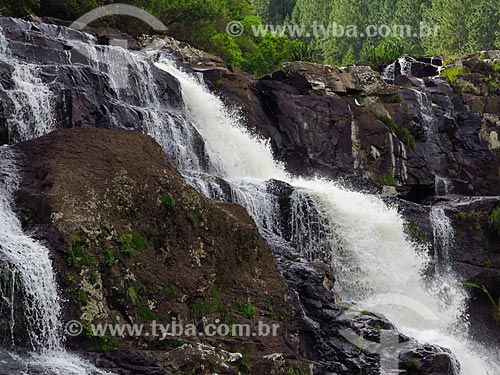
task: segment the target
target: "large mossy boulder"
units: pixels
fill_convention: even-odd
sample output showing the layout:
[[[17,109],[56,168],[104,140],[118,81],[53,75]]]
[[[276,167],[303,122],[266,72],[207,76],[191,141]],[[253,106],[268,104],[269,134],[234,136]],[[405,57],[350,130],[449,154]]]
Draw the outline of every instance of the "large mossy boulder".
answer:
[[[260,236],[255,224],[242,207],[207,199],[187,184],[177,170],[171,166],[161,148],[150,137],[134,132],[91,129],[61,130],[33,141],[19,144],[16,148],[20,153],[20,168],[23,176],[17,199],[19,213],[27,230],[32,231],[53,250],[52,255],[64,301],[65,321],[76,320],[82,322],[85,329],[81,336],[69,338],[68,344],[73,348],[110,353],[97,355],[99,365],[110,369],[123,368],[124,361],[132,361],[126,366],[136,368],[133,373],[146,373],[153,368],[161,369],[157,373],[226,369],[220,373],[235,374],[243,368],[255,374],[272,373],[280,374],[297,365],[292,359],[299,345],[292,319],[295,313],[287,287],[279,272],[271,252]],[[112,337],[108,335],[93,337],[88,330],[90,324],[105,323],[149,324],[153,321],[164,324],[175,321],[181,324],[194,324],[202,331],[208,323],[249,324],[256,333],[259,322],[280,325],[276,336],[254,337],[225,336],[209,337]],[[131,354],[123,354],[125,350],[132,350]]]

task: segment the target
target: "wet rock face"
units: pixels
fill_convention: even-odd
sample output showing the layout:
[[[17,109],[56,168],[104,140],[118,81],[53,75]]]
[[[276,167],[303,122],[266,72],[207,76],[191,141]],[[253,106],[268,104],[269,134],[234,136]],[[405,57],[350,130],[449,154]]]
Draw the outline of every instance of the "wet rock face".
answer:
[[[277,157],[285,162],[291,172],[302,175],[320,174],[333,178],[350,176],[352,180],[394,186],[400,196],[415,201],[423,201],[436,194],[454,193],[470,195],[494,195],[500,188],[498,169],[500,99],[498,95],[497,80],[493,66],[496,54],[483,52],[484,56],[469,56],[453,64],[465,70],[450,84],[444,79],[431,78],[443,62],[433,58],[416,60],[409,56],[394,63],[394,84],[387,83],[380,74],[367,67],[357,66],[342,68],[300,62],[285,64],[282,70],[260,80],[255,80],[217,58],[167,38],[165,50],[203,74],[210,85],[243,111],[247,118],[249,127],[270,139]],[[2,34],[8,43],[11,57],[37,65],[36,69],[4,60],[0,65],[0,143],[12,143],[26,138],[26,132],[34,132],[36,121],[33,114],[25,114],[31,124],[29,129],[19,129],[15,122],[19,107],[30,98],[18,92],[19,84],[45,94],[56,115],[43,120],[52,128],[88,127],[134,129],[147,132],[147,115],[143,109],[145,99],[152,95],[161,107],[183,108],[177,80],[158,69],[148,60],[131,62],[119,54],[108,53],[100,60],[94,56],[108,39],[127,38],[118,32],[92,29],[89,35],[55,24],[34,23],[2,18],[0,22]]]
[[[143,130],[144,114],[140,109],[148,98],[148,87],[158,87],[153,97],[162,105],[173,108],[182,108],[182,102],[178,81],[163,71],[156,68],[151,61],[144,60],[139,63],[127,60],[126,55],[117,48],[110,53],[99,55],[103,32],[97,30],[92,34],[81,33],[58,25],[38,24],[12,19],[0,18],[0,28],[9,45],[8,51],[4,53],[7,58],[0,63],[0,140],[1,144],[17,142],[28,138],[24,132],[35,132],[37,120],[32,112],[23,116],[31,129],[19,129],[15,122],[23,103],[30,100],[26,95],[26,87],[30,87],[33,95],[44,94],[47,98],[47,103],[55,113],[55,118],[44,119],[52,129],[80,127],[114,128]]]
[[[306,63],[285,64],[282,71],[257,81],[236,69],[231,70],[222,66],[199,69],[213,87],[242,109],[248,119],[249,125],[271,140],[275,153],[295,173],[305,175],[322,174],[331,177],[354,175],[379,183],[396,186],[399,195],[413,201],[423,201],[436,194],[445,195],[445,185],[448,193],[471,195],[496,195],[500,188],[498,147],[499,101],[496,89],[497,76],[493,71],[492,62],[469,58],[463,62],[469,74],[460,75],[451,85],[443,78],[435,78],[443,62],[436,58],[415,59],[408,57],[395,63],[395,84],[389,84],[376,72],[367,67],[335,68]]]
[[[468,197],[453,196],[445,198],[441,198],[432,203],[434,208],[442,208],[449,219],[453,230],[450,247],[449,264],[451,271],[455,273],[459,282],[472,283],[480,287],[484,286],[491,295],[495,303],[500,295],[500,252],[498,244],[500,240],[500,233],[496,226],[500,203],[499,197]],[[490,345],[500,345],[498,333],[500,319],[499,312],[485,292],[478,288],[467,287],[470,298],[467,308],[472,335],[480,342]],[[437,262],[437,255],[434,248],[433,228],[429,217],[432,206],[425,206],[403,201],[396,201],[407,223],[408,232],[412,239],[429,246],[430,252],[433,262]]]
[[[301,348],[304,353],[315,365],[315,374],[338,373],[347,375],[363,373],[369,375],[380,374],[380,363],[391,364],[391,369],[397,368],[409,374],[430,375],[459,375],[459,366],[451,353],[445,349],[429,345],[422,345],[398,332],[387,319],[369,312],[356,312],[347,310],[339,305],[339,299],[334,289],[334,279],[326,265],[319,262],[310,262],[301,258],[290,249],[276,247],[274,250],[281,270],[291,289],[295,291],[301,314],[297,316],[299,330],[301,337]],[[363,345],[358,344],[361,336]]]

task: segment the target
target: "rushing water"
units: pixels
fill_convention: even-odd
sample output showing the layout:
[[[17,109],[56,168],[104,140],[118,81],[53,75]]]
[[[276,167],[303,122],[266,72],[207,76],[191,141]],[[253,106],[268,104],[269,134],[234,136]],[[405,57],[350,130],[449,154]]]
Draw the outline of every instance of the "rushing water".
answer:
[[[44,351],[57,350],[61,348],[60,316],[61,312],[59,299],[53,270],[48,249],[35,241],[23,233],[20,221],[15,214],[12,207],[13,194],[18,185],[18,174],[9,149],[4,147],[0,151],[0,175],[3,181],[0,187],[0,246],[1,250],[0,261],[7,264],[15,270],[15,274],[19,279],[23,294],[23,300],[25,316],[29,329],[30,340],[34,349]],[[11,299],[16,298],[13,293]]]
[[[63,350],[63,343],[61,316],[61,305],[49,251],[47,248],[24,233],[20,222],[13,210],[13,194],[18,185],[18,172],[15,162],[15,157],[9,147],[0,147],[0,263],[10,270],[9,276],[12,287],[0,292],[0,297],[7,301],[12,310],[11,323],[12,331],[14,327],[14,305],[16,297],[23,302],[24,319],[31,344],[34,351],[31,356],[21,358],[12,354],[3,354],[9,356],[14,368],[18,369],[35,370],[41,374],[73,375],[92,374],[106,374],[85,361]],[[19,295],[15,294],[15,285],[21,286]]]
[[[171,108],[160,101],[159,89],[151,78],[151,57],[138,53],[131,53],[116,47],[96,46],[85,42],[81,47],[91,59],[90,66],[94,69],[103,69],[119,103],[132,111],[142,113],[142,123],[135,126],[156,139],[190,183],[208,196],[217,199],[234,201],[245,206],[253,217],[263,233],[291,243],[310,259],[323,259],[334,269],[343,300],[355,302],[362,308],[386,315],[403,332],[420,340],[450,348],[461,363],[463,375],[491,375],[495,373],[488,363],[489,352],[467,339],[467,323],[463,318],[466,306],[466,295],[452,274],[437,274],[432,281],[422,276],[432,263],[425,248],[421,248],[410,241],[404,231],[403,219],[395,207],[388,207],[379,197],[351,191],[334,182],[320,179],[302,179],[291,176],[274,158],[269,142],[250,133],[238,112],[229,109],[201,83],[197,76],[182,71],[162,55],[154,56],[157,67],[177,78],[181,86],[185,108]],[[0,203],[6,226],[1,235],[11,239],[16,233],[24,240],[18,242],[39,253],[40,257],[15,259],[10,262],[19,265],[17,272],[28,297],[31,280],[30,269],[35,267],[47,277],[45,291],[53,297],[52,311],[46,310],[44,301],[35,301],[36,311],[26,309],[27,319],[36,314],[32,336],[44,341],[41,346],[63,354],[57,323],[60,307],[47,249],[23,234],[10,206],[9,200],[16,186],[3,184]],[[25,66],[14,76],[16,87],[8,93],[11,99],[20,105],[17,117],[9,120],[11,127],[17,129],[21,139],[35,138],[52,130],[54,115],[50,89],[39,80],[37,67]],[[281,180],[293,186],[291,238],[283,238],[277,198],[268,191],[270,179]],[[125,88],[123,69],[116,67],[117,61],[133,69],[133,79],[128,87],[138,95],[130,95]],[[44,353],[38,360],[47,362],[46,366],[55,365],[56,357]],[[17,175],[8,162],[6,178],[15,182]],[[445,229],[436,226],[437,240],[443,242]],[[7,58],[6,48],[0,37],[0,54]],[[8,257],[17,252],[2,248],[2,257]],[[229,192],[221,187],[225,183],[229,184]],[[434,212],[435,218],[441,220],[440,212]]]
[[[443,208],[435,207],[431,207],[429,218],[433,230],[435,257],[436,271],[439,273],[447,273],[451,272],[450,261],[451,263],[450,256],[454,242],[454,230],[450,220],[447,216]]]
[[[371,309],[385,315],[396,324],[401,331],[423,341],[448,347],[454,352],[461,364],[463,375],[493,375],[493,369],[488,363],[488,352],[467,339],[467,323],[463,318],[466,306],[466,294],[452,275],[437,276],[433,281],[425,281],[422,275],[432,263],[425,248],[420,248],[409,240],[404,231],[403,219],[396,209],[389,207],[378,197],[347,190],[333,182],[319,179],[308,180],[295,178],[288,175],[281,164],[275,161],[267,143],[248,133],[236,115],[227,110],[220,99],[212,94],[192,76],[183,72],[164,59],[156,65],[173,75],[180,81],[184,99],[194,125],[205,141],[210,154],[220,166],[224,177],[231,183],[238,180],[241,185],[242,178],[251,179],[255,191],[264,192],[265,180],[272,178],[285,181],[296,188],[293,198],[293,235],[290,240],[310,258],[320,258],[330,262],[338,280],[338,286],[344,299],[354,301],[362,307]],[[264,217],[272,217],[275,207],[258,194],[247,196],[248,200],[243,202],[258,224]],[[439,229],[438,238],[444,239],[444,229]],[[426,311],[433,313],[430,320],[426,315]],[[303,214],[314,212],[314,217]]]

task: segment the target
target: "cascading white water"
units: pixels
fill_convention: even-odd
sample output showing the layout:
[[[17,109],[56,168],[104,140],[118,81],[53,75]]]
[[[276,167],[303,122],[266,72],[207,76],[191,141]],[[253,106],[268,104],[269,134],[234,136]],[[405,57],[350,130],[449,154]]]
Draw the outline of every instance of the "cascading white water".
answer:
[[[24,234],[19,220],[15,214],[12,207],[13,194],[18,187],[17,171],[8,148],[1,148],[0,153],[0,175],[3,179],[0,189],[0,260],[14,269],[22,287],[24,298],[24,309],[31,343],[34,349],[44,351],[59,350],[61,346],[60,317],[61,311],[55,278],[48,249]]]
[[[15,89],[7,91],[9,96],[14,103],[16,116],[8,121],[9,129],[16,129],[20,141],[26,140],[43,135],[55,130],[55,112],[53,95],[49,88],[38,76],[38,67],[26,64],[16,64],[12,77],[16,85]]]
[[[4,55],[6,52],[8,47],[8,43],[6,38],[3,32],[3,30],[0,26],[0,55]]]
[[[22,303],[27,333],[34,351],[28,356],[21,357],[14,354],[8,354],[22,373],[32,372],[55,375],[111,375],[111,373],[97,369],[92,364],[64,350],[61,317],[61,304],[49,250],[23,232],[21,224],[13,209],[13,196],[19,184],[19,177],[13,152],[9,147],[3,145],[0,149],[0,263],[5,265],[6,276],[11,280],[10,290],[0,290],[0,296],[11,310],[11,340],[14,341],[14,308],[16,297]],[[0,27],[0,60],[6,60],[15,67],[11,77],[16,86],[10,90],[5,90],[15,108],[15,116],[7,120],[9,132],[15,134],[15,140],[20,141],[36,138],[55,130],[55,119],[54,97],[49,87],[40,79],[38,66],[20,62],[12,58],[7,40]],[[16,285],[21,291],[20,295],[15,295]]]
[[[467,323],[463,319],[466,303],[466,295],[457,280],[437,278],[430,282],[424,280],[423,272],[431,265],[425,248],[420,248],[409,240],[404,231],[403,220],[395,208],[390,208],[378,197],[346,190],[335,183],[319,179],[306,180],[294,178],[288,175],[281,164],[276,162],[267,143],[251,135],[241,124],[239,118],[227,110],[220,99],[213,95],[193,77],[177,68],[164,59],[156,65],[180,80],[183,95],[190,118],[205,141],[210,156],[229,183],[236,181],[241,185],[243,176],[251,180],[253,189],[264,193],[265,180],[273,178],[287,182],[297,189],[294,194],[293,241],[307,241],[298,247],[311,258],[332,259],[331,265],[335,269],[339,287],[344,299],[354,301],[387,316],[402,331],[420,340],[450,348],[461,363],[463,375],[492,375],[494,367],[490,367],[487,351],[466,339]],[[260,215],[271,217],[275,208],[259,195],[247,196],[248,201],[243,202],[259,224]],[[394,300],[395,295],[404,300],[416,301],[434,314],[435,319],[425,320],[418,309],[411,310]],[[307,209],[310,204],[319,215],[319,221],[311,222],[310,218],[299,216]]]
[[[433,123],[435,122],[435,118],[432,107],[432,100],[428,94],[418,89],[412,88],[417,100],[419,112],[421,114],[426,133],[429,138],[430,134],[433,130]]]
[[[15,156],[10,148],[3,146],[0,150],[0,264],[8,265],[12,288],[9,292],[9,304],[13,313],[15,298],[19,298],[23,306],[24,318],[30,341],[34,351],[30,357],[22,358],[13,355],[19,362],[19,368],[38,369],[44,374],[63,375],[105,375],[110,373],[97,369],[89,363],[63,350],[63,343],[61,316],[61,304],[49,250],[44,246],[28,236],[23,232],[21,224],[13,209],[13,195],[19,184],[17,168],[15,162]],[[22,295],[14,296],[14,285],[20,285]],[[12,315],[11,329],[13,330],[14,315]],[[16,278],[20,281],[15,284]]]
[[[435,195],[437,196],[442,195],[446,196],[450,194],[450,189],[451,181],[447,178],[446,178],[436,175],[435,178]]]
[[[441,273],[446,272],[450,272],[450,255],[454,242],[454,230],[450,220],[447,216],[443,208],[431,207],[429,216],[431,225],[433,230],[435,258],[434,260],[436,265],[436,271]]]
[[[425,281],[422,274],[428,268],[430,261],[425,250],[410,242],[404,232],[402,219],[395,208],[388,207],[378,197],[349,191],[332,182],[318,179],[308,180],[291,177],[282,165],[274,160],[269,143],[252,135],[243,124],[240,115],[231,111],[196,78],[180,70],[167,60],[160,59],[157,66],[178,79],[181,84],[187,116],[158,102],[157,88],[152,84],[145,56],[120,50],[116,47],[93,46],[88,44],[88,55],[97,59],[93,67],[97,69],[106,65],[105,71],[116,94],[116,100],[141,113],[143,118],[141,129],[155,138],[189,181],[207,195],[220,199],[230,199],[245,205],[263,231],[279,235],[277,199],[268,192],[267,179],[283,180],[296,188],[293,194],[292,238],[288,239],[310,259],[320,258],[330,263],[335,270],[344,299],[355,301],[365,308],[388,316],[402,332],[426,342],[449,347],[461,362],[463,375],[493,375],[493,368],[487,364],[487,353],[466,339],[467,324],[461,318],[465,305],[465,295],[455,279],[437,279],[432,282]],[[131,83],[141,99],[139,103],[130,102],[127,93],[120,84],[123,75],[113,70],[115,53],[123,57],[126,64],[134,67],[136,81]],[[437,318],[429,322],[421,317],[417,311],[402,307],[400,302],[406,299],[420,302]],[[203,160],[195,144],[200,134],[203,139],[208,160]],[[44,99],[43,95],[33,103],[25,102],[30,112],[36,115],[37,107]],[[230,186],[230,198],[218,183],[217,177],[223,178]],[[43,124],[38,134],[36,128],[26,138],[33,138],[51,129]],[[400,296],[401,301],[394,300],[394,296]]]
[[[426,137],[425,150],[425,155],[429,161],[429,165],[434,168],[435,182],[435,195],[448,195],[452,191],[453,185],[452,181],[449,179],[440,175],[443,172],[438,169],[443,163],[443,155],[438,142],[438,126],[439,122],[433,111],[432,95],[420,89],[413,88],[412,90],[416,98],[418,107],[418,111],[421,115]]]
[[[403,76],[410,76],[411,74],[412,62],[408,61],[406,56],[403,56],[386,67],[382,73],[381,77],[385,80],[389,82],[394,82],[396,74],[396,65],[398,62],[400,69],[399,74]]]

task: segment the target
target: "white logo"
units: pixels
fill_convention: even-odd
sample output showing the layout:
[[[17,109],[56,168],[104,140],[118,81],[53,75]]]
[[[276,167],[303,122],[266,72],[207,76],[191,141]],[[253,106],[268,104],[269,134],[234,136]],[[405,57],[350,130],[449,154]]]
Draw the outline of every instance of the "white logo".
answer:
[[[114,88],[118,90],[123,89],[128,87],[129,71],[129,66],[126,55],[121,49],[129,49],[128,41],[123,39],[110,39],[109,46],[118,47],[104,52],[112,55],[105,58],[104,53],[99,53],[94,46],[89,46],[81,43],[73,42],[71,44],[76,50],[95,64],[97,68],[105,70],[112,81]],[[140,8],[126,4],[111,4],[97,8],[85,14],[70,25],[70,28],[80,31],[82,31],[91,23],[101,18],[109,16],[118,15],[133,17],[141,20],[151,27],[154,31],[166,31],[167,27],[158,19],[154,16]],[[143,51],[154,49],[155,45],[153,43],[141,49]],[[113,61],[109,64],[105,63],[111,59]]]

